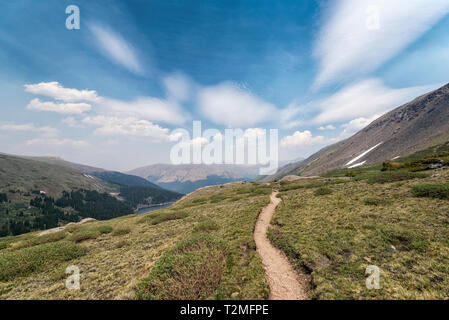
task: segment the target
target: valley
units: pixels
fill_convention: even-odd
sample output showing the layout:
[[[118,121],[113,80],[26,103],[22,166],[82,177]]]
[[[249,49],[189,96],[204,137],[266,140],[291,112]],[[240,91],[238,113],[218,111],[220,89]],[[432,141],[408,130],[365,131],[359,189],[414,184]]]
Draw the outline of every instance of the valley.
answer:
[[[447,268],[449,252],[448,234],[449,190],[447,186],[449,157],[446,147],[442,146],[384,164],[332,171],[320,177],[264,183],[233,183],[199,189],[170,207],[140,215],[128,215],[106,221],[91,221],[81,225],[73,225],[60,232],[42,236],[37,233],[29,233],[15,237],[0,238],[0,297],[6,299],[28,298],[55,299],[269,299],[271,290],[253,235],[260,212],[270,203],[270,196],[275,189],[281,191],[275,196],[282,200],[276,208],[268,230],[268,241],[284,253],[296,273],[305,275],[309,296],[313,299],[447,299],[449,272]],[[69,265],[78,265],[82,274],[81,290],[70,291],[65,288],[65,268]],[[380,290],[370,290],[365,285],[366,280],[365,269],[373,264],[380,269]],[[25,254],[28,258],[24,264],[19,261]],[[431,163],[441,163],[436,169]],[[43,260],[37,257],[49,257]]]
[[[288,164],[275,175],[248,181],[257,175],[257,167],[188,165],[155,165],[134,170],[126,174],[73,163],[54,157],[33,158],[0,154],[0,299],[47,299],[232,300],[296,299],[333,300],[374,299],[413,300],[449,299],[449,142],[447,138],[447,85],[386,114],[355,135],[334,145],[326,147],[308,159]],[[67,267],[78,267],[82,279],[79,290],[66,289]],[[411,136],[410,130],[423,136]],[[369,281],[376,277],[375,286]],[[143,213],[138,210],[149,206]]]

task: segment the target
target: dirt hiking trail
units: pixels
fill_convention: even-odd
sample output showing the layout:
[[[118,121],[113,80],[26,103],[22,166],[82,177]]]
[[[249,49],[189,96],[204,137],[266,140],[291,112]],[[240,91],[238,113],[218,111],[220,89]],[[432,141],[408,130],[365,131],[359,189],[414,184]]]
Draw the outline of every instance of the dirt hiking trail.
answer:
[[[270,197],[270,203],[262,209],[256,224],[254,233],[254,237],[256,244],[258,253],[261,257],[270,287],[270,300],[308,300],[306,280],[305,276],[297,273],[290,264],[285,254],[271,244],[267,236],[267,230],[276,208],[282,199],[276,197],[278,191],[273,191]]]

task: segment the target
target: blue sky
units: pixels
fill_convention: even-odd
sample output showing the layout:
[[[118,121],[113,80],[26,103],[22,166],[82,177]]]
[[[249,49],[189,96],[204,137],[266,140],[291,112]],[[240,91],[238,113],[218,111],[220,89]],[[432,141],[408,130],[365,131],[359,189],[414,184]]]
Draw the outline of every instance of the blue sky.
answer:
[[[449,71],[449,0],[396,0],[276,1],[272,0],[216,1],[131,0],[127,1],[34,1],[17,0],[1,2],[0,39],[0,152],[19,154],[61,156],[68,160],[112,169],[125,170],[144,165],[169,161],[170,148],[175,144],[170,132],[178,128],[192,129],[192,120],[201,120],[204,128],[279,129],[281,161],[307,156],[324,146],[348,137],[385,112],[421,94],[447,83]],[[80,30],[66,29],[66,6],[74,4],[80,8]]]

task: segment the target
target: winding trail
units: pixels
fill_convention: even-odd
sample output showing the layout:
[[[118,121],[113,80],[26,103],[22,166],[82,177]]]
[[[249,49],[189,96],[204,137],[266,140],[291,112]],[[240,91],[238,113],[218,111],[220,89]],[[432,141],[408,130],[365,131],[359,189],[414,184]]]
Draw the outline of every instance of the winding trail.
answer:
[[[282,199],[276,197],[278,191],[273,191],[270,197],[270,203],[262,209],[256,224],[254,233],[254,237],[256,244],[258,253],[261,257],[270,287],[270,300],[308,300],[306,280],[305,276],[297,273],[290,264],[285,254],[271,244],[267,236],[267,230],[276,208]]]

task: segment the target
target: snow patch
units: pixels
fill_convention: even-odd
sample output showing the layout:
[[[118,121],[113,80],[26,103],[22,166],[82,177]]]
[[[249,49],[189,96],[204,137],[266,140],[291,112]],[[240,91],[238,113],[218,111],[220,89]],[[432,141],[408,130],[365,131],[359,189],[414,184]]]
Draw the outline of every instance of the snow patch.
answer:
[[[366,163],[366,159],[365,161],[357,163],[347,168],[349,168],[349,169],[361,166],[365,164]]]
[[[380,142],[380,143],[369,149],[358,156],[349,161],[346,165],[347,166],[351,165],[352,164],[362,158],[367,154],[376,148],[384,142]]]

